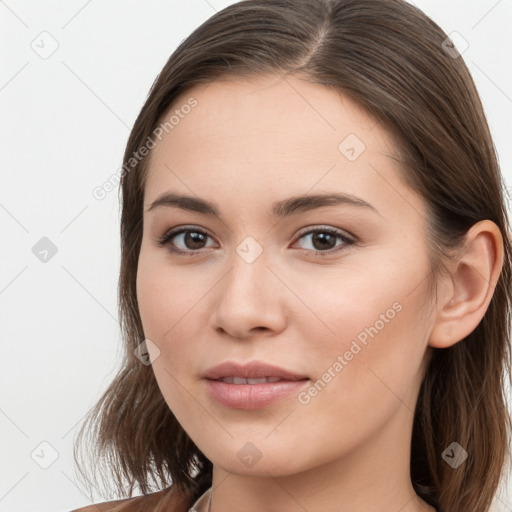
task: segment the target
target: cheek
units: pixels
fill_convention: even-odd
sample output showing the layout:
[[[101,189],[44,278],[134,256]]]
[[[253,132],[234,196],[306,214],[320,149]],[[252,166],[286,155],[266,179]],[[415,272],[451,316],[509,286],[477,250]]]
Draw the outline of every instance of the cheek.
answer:
[[[294,322],[300,321],[303,331],[312,333],[312,327],[317,327],[323,335],[309,338],[309,342],[315,343],[317,338],[320,346],[330,346],[338,350],[349,349],[352,341],[356,339],[362,346],[374,339],[394,339],[398,342],[404,337],[398,334],[419,327],[418,321],[425,313],[426,290],[421,276],[427,273],[427,266],[423,267],[420,263],[410,264],[414,260],[411,255],[406,261],[386,265],[378,261],[361,261],[356,265],[345,266],[337,272],[330,272],[323,276],[319,273],[304,277],[296,278],[293,289],[298,291],[308,308],[308,315],[291,315]],[[305,305],[298,304],[302,311]],[[384,254],[382,260],[386,259]]]
[[[151,270],[142,272],[137,286],[139,301],[139,308],[145,337],[150,339],[158,348],[158,356],[154,358],[151,365],[159,388],[168,406],[180,423],[186,422],[188,417],[188,411],[195,406],[189,394],[183,391],[189,388],[188,383],[190,368],[193,368],[193,357],[186,348],[190,346],[185,342],[178,342],[180,334],[181,326],[179,321],[185,314],[180,307],[171,300],[172,295],[168,293],[160,281],[150,279]]]
[[[416,259],[415,265],[375,266],[366,266],[367,271],[346,273],[351,277],[317,283],[308,294],[308,304],[321,320],[304,317],[297,329],[310,335],[302,338],[305,344],[300,350],[307,354],[318,383],[311,391],[314,400],[320,392],[331,403],[341,403],[365,409],[368,405],[388,399],[396,403],[398,395],[414,408],[414,395],[412,391],[418,381],[418,376],[427,346],[427,283],[422,276],[428,275],[427,263],[423,264]]]
[[[208,289],[207,283],[203,286],[200,281],[192,281],[182,272],[174,270],[158,261],[156,257],[141,251],[137,276],[137,298],[140,315],[145,337],[150,339],[160,351],[152,366],[156,378],[164,397],[179,419],[179,411],[188,403],[190,396],[183,390],[189,388],[191,380],[195,377],[194,371],[197,366],[197,347],[193,344],[193,339],[199,339],[199,328],[205,325],[203,320],[198,321],[198,317],[202,316],[201,299]]]
[[[200,280],[191,275],[182,269],[173,268],[162,260],[162,255],[148,250],[142,250],[140,255],[137,276],[137,300],[145,335],[160,345],[166,343],[174,337],[174,333],[182,324],[187,322],[187,315],[194,315],[197,311],[196,306],[207,290],[207,284]]]
[[[311,386],[298,396],[294,419],[295,423],[307,425],[300,440],[306,445],[318,443],[318,437],[328,435],[333,439],[329,449],[317,446],[316,457],[329,457],[329,450],[347,449],[348,445],[361,443],[384,428],[396,414],[403,418],[413,413],[421,377],[418,372],[423,358],[422,333],[414,319],[418,314],[416,301],[409,298],[400,300],[400,305],[385,298],[381,307],[358,309],[355,304],[345,303],[346,308],[337,315],[338,335],[334,343],[326,337],[311,343],[308,350],[315,372]],[[381,320],[379,314],[387,313],[388,322]]]

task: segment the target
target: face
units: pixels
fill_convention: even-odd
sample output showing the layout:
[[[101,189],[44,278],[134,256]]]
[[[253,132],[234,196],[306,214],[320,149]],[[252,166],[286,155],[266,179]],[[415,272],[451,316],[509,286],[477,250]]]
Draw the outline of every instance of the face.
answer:
[[[430,321],[427,312],[429,267],[424,201],[401,181],[393,140],[384,128],[348,98],[331,89],[292,77],[261,77],[253,81],[220,81],[191,89],[176,100],[173,109],[186,104],[192,97],[197,102],[153,149],[145,188],[143,234],[137,277],[137,296],[144,332],[154,359],[152,367],[167,404],[196,445],[215,465],[239,474],[286,475],[304,471],[356,453],[368,446],[402,447],[412,425],[413,411],[425,367]],[[212,368],[227,362],[240,366],[220,368],[216,373]]]

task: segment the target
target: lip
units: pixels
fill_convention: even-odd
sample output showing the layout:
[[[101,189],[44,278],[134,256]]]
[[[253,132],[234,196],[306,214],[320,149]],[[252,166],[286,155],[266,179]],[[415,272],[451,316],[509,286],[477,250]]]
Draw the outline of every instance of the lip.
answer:
[[[260,378],[265,377],[276,377],[284,380],[291,381],[303,380],[309,378],[305,375],[297,374],[283,368],[258,361],[252,361],[248,363],[242,364],[232,361],[228,361],[213,367],[206,371],[202,377],[211,380],[218,380],[227,377]]]
[[[209,396],[220,405],[231,408],[242,409],[259,409],[275,403],[297,392],[309,382],[309,378],[304,375],[298,374],[280,367],[258,361],[254,361],[244,364],[229,361],[208,369],[203,376]],[[227,377],[259,378],[266,377],[272,377],[281,379],[280,381],[254,384],[243,384],[225,383],[220,380]]]

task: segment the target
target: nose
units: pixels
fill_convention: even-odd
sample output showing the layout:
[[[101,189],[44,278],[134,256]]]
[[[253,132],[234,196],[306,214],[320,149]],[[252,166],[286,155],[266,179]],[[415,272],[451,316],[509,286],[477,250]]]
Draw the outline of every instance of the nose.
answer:
[[[238,339],[247,339],[257,333],[271,335],[281,331],[285,328],[287,320],[285,312],[286,288],[269,265],[264,251],[255,261],[249,263],[235,253],[232,259],[233,266],[215,288],[217,292],[213,320],[215,330]]]

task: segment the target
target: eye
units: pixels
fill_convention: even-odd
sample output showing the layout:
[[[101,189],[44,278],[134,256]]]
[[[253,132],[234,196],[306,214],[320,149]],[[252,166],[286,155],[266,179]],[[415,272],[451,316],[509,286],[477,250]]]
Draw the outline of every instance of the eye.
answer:
[[[303,249],[314,252],[316,256],[325,256],[344,249],[347,246],[355,244],[355,240],[348,237],[341,231],[331,227],[321,226],[315,229],[310,228],[299,237],[299,241],[304,240],[309,241]],[[339,239],[340,243],[336,243]]]
[[[180,228],[167,232],[162,238],[157,241],[159,246],[166,246],[168,251],[172,253],[176,253],[186,255],[192,255],[198,252],[199,249],[208,248],[205,244],[208,238],[212,238],[206,232],[200,229],[192,227],[180,227]]]
[[[176,254],[190,256],[200,253],[200,250],[213,246],[207,244],[208,239],[213,239],[210,235],[202,229],[191,226],[183,226],[166,232],[157,242],[160,247],[166,247],[169,252]],[[302,249],[314,253],[315,256],[325,256],[342,250],[347,246],[354,245],[356,241],[348,237],[340,230],[327,226],[320,226],[315,229],[308,228],[308,231],[302,231],[298,239],[299,241],[308,240],[307,247],[302,247]]]

